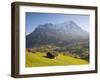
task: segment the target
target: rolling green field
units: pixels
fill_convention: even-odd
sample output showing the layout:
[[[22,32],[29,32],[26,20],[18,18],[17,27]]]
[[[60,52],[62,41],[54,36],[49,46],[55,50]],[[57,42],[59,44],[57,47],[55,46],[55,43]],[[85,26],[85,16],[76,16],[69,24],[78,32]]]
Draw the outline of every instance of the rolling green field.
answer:
[[[36,53],[26,52],[26,67],[35,67],[48,66],[58,66],[71,65],[75,65],[88,64],[88,62],[84,60],[75,58],[69,56],[65,56],[61,54],[60,54],[55,58],[57,59],[50,59],[45,57],[46,55],[47,54],[38,52]]]

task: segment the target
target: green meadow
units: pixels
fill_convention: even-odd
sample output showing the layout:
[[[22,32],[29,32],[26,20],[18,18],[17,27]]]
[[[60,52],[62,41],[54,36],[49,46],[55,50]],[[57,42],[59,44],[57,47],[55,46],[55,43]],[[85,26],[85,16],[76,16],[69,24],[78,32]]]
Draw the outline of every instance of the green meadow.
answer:
[[[26,51],[26,67],[36,67],[49,66],[60,66],[73,65],[79,65],[88,64],[88,61],[82,59],[76,58],[70,56],[62,55],[64,54],[60,54],[55,58],[57,59],[52,59],[45,57],[46,55],[46,53],[37,52],[33,53],[29,52]]]

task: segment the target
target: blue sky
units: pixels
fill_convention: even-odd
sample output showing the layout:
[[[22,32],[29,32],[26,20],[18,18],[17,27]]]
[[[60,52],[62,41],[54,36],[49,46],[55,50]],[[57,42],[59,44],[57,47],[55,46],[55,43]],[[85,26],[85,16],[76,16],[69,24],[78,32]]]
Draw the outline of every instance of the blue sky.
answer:
[[[89,32],[89,28],[90,24],[89,25],[90,21],[90,16],[88,15],[79,15],[71,14],[73,15],[69,14],[60,14],[56,13],[58,14],[54,13],[38,13],[30,12],[26,12],[26,35],[34,31],[36,27],[40,24],[45,24],[49,23],[56,24],[62,23],[72,20],[73,21],[83,29],[87,31],[88,32]]]

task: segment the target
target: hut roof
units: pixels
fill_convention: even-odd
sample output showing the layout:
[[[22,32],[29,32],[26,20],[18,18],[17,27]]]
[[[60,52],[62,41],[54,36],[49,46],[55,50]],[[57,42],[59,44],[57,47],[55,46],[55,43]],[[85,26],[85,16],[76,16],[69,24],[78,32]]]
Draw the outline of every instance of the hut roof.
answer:
[[[51,52],[47,52],[54,56],[58,56],[57,52],[52,52],[54,51]]]

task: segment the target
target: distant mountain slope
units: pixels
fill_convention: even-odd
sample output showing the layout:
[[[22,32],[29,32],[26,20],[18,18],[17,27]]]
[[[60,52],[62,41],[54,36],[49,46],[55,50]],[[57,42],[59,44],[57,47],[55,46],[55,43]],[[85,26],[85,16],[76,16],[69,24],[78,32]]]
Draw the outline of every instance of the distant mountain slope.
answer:
[[[87,32],[80,27],[74,22],[73,21],[69,21],[64,23],[58,24],[53,24],[49,23],[49,24],[38,25],[36,29],[30,34],[26,36],[26,47],[29,48],[36,46],[44,45],[48,44],[51,45],[49,44],[58,45],[64,45],[62,46],[69,44],[77,43],[79,42],[88,41],[89,36],[88,32]]]

